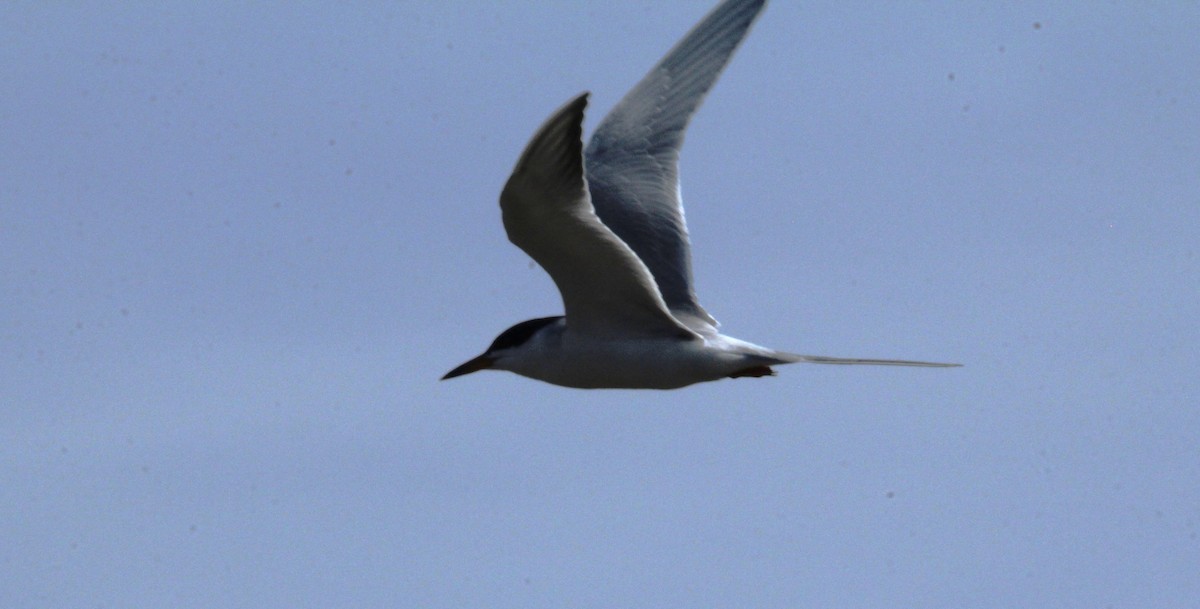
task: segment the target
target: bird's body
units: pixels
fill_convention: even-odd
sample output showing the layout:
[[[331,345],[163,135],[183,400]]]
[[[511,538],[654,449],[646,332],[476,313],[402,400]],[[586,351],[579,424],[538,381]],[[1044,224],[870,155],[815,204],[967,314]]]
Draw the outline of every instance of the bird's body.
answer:
[[[563,316],[542,319],[547,323],[530,336],[523,349],[518,349],[492,366],[557,385],[579,388],[630,388],[671,389],[720,378],[769,374],[769,366],[793,361],[790,356],[717,334],[707,337],[602,337],[572,332]]]
[[[500,197],[504,227],[511,241],[526,252],[550,274],[562,296],[566,315],[524,321],[503,332],[483,354],[450,371],[444,379],[488,368],[503,370],[562,386],[582,388],[638,388],[669,389],[717,379],[773,375],[770,366],[796,362],[944,367],[954,365],[911,361],[834,358],[783,353],[720,334],[715,319],[699,304],[692,282],[690,246],[679,193],[678,156],[688,122],[762,8],[766,0],[725,0],[688,33],[601,122],[585,150],[582,144],[582,122],[588,94],[581,94],[556,111],[539,129],[520,158]]]

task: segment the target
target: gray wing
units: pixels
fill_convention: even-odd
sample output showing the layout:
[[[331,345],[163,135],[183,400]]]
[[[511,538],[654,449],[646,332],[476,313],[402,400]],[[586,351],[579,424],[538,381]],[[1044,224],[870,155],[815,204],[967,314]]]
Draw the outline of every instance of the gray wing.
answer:
[[[594,212],[584,174],[581,132],[587,94],[583,93],[555,112],[539,129],[525,149],[502,192],[500,202],[504,227],[511,242],[521,248],[548,272],[562,295],[568,328],[575,332],[607,336],[696,336],[670,314],[648,269],[629,247],[601,222]]]
[[[594,132],[585,152],[587,173],[592,200],[597,216],[635,251],[651,272],[671,313],[692,327],[715,326],[716,322],[699,304],[692,283],[690,246],[679,190],[678,160],[687,124],[765,4],[765,0],[726,0],[716,7],[677,44],[606,117]]]

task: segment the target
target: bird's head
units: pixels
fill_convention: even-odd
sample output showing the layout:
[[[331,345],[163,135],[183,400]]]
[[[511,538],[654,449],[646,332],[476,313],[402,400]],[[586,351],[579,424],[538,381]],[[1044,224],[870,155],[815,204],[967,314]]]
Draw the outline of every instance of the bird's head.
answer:
[[[523,349],[528,347],[531,339],[542,330],[564,318],[561,316],[552,316],[524,321],[514,325],[503,332],[494,340],[485,352],[458,366],[443,376],[440,380],[445,380],[490,368],[507,369],[503,362]]]

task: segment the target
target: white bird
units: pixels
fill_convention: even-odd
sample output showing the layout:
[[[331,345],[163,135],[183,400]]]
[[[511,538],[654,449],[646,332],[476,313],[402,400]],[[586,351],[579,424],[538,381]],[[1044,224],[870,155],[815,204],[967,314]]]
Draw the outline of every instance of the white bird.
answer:
[[[640,388],[669,389],[725,378],[774,376],[771,366],[795,362],[942,367],[957,365],[903,360],[853,359],[800,355],[773,350],[718,333],[716,320],[699,304],[693,288],[689,241],[679,192],[678,157],[688,122],[760,12],[766,0],[725,0],[696,25],[601,122],[584,151],[582,143],[582,122],[588,94],[580,94],[555,112],[538,130],[525,149],[499,198],[507,237],[547,271],[561,293],[566,315],[523,321],[502,332],[482,354],[451,370],[443,380],[485,369],[505,370],[557,385],[579,388]]]

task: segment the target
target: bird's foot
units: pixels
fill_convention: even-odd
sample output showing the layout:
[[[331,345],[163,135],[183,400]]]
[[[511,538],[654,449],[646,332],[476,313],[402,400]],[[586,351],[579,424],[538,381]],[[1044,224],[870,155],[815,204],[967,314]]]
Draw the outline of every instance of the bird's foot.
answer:
[[[741,370],[730,375],[728,378],[735,378],[750,377],[759,378],[767,376],[774,376],[775,372],[769,366],[761,365]]]

